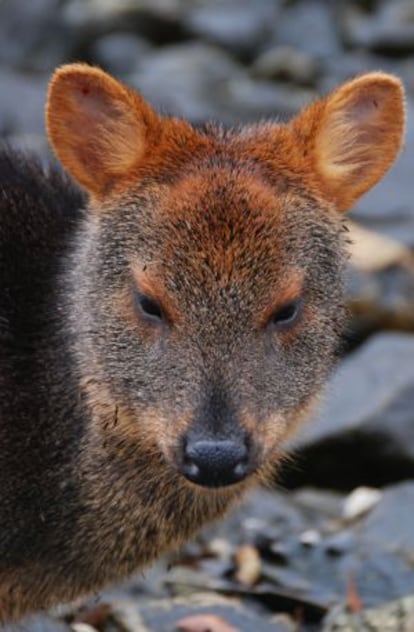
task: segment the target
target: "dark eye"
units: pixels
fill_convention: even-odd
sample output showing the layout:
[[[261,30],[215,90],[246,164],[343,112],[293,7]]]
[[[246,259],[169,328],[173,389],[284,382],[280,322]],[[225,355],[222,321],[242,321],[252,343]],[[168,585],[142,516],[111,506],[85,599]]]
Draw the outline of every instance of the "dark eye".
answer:
[[[161,308],[158,302],[152,298],[138,292],[135,292],[135,300],[137,308],[140,314],[149,320],[151,320],[154,322],[158,322],[163,320],[163,313]]]
[[[271,324],[279,330],[288,329],[297,323],[302,313],[303,303],[302,299],[298,299],[287,303],[276,310],[271,319]]]

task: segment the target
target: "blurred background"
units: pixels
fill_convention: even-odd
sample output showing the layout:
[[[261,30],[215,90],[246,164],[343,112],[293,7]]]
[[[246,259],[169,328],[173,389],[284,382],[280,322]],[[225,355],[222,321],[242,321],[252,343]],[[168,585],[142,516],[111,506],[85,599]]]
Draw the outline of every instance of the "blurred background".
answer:
[[[272,490],[259,490],[228,521],[208,530],[178,553],[128,584],[81,607],[66,608],[24,626],[24,630],[135,631],[171,632],[179,628],[188,632],[377,630],[414,632],[414,59],[414,0],[37,0],[0,0],[0,135],[4,141],[38,154],[45,162],[51,159],[44,132],[43,111],[47,82],[55,66],[70,61],[86,61],[99,65],[136,88],[160,111],[186,117],[195,123],[216,118],[229,125],[267,118],[286,120],[311,100],[358,73],[381,69],[399,75],[406,86],[408,124],[405,150],[384,181],[362,199],[350,216],[351,254],[347,279],[347,298],[350,314],[342,359],[329,384],[322,409],[294,442],[295,463],[285,468]]]

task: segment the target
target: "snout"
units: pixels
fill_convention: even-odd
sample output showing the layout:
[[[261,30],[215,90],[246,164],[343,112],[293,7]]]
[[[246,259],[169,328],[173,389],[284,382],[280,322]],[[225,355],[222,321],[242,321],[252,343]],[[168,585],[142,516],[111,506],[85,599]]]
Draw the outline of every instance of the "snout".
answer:
[[[251,461],[248,444],[244,441],[225,439],[227,440],[211,440],[185,441],[183,447],[183,454],[180,469],[183,475],[191,482],[204,487],[215,488],[228,486],[242,481],[251,472]]]

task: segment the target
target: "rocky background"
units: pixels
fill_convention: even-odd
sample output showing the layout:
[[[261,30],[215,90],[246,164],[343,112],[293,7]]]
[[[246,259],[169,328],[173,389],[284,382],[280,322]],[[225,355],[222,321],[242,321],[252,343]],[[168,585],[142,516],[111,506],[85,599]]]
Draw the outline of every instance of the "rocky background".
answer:
[[[136,87],[159,109],[198,121],[215,117],[229,124],[269,117],[287,118],[313,98],[354,74],[373,69],[385,69],[402,77],[407,88],[408,130],[405,150],[385,181],[363,198],[351,216],[351,256],[348,278],[348,296],[351,318],[344,340],[344,357],[329,384],[323,409],[294,442],[295,464],[286,469],[273,490],[259,490],[227,520],[129,584],[93,600],[20,625],[27,632],[113,631],[256,632],[383,630],[414,632],[414,116],[414,0],[0,0],[0,135],[15,146],[27,148],[49,159],[43,124],[45,90],[50,72],[60,63],[82,59],[99,65]]]

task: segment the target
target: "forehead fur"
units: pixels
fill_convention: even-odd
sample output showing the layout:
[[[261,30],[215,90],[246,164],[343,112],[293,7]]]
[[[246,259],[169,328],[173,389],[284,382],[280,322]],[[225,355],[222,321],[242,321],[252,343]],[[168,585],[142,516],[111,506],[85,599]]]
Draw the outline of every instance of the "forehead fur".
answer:
[[[329,213],[323,213],[317,201],[289,184],[288,177],[270,183],[263,172],[253,164],[236,164],[225,161],[204,161],[194,163],[190,172],[177,178],[172,182],[157,187],[156,197],[145,211],[146,221],[141,221],[139,207],[134,219],[145,233],[144,241],[151,275],[163,277],[165,283],[177,289],[192,284],[191,295],[197,287],[203,292],[218,288],[229,289],[248,285],[256,296],[262,290],[267,294],[270,287],[283,292],[294,282],[296,288],[301,269],[307,267],[308,251],[312,258],[312,227],[316,220],[322,231],[326,222],[329,231],[338,222],[329,220]]]

